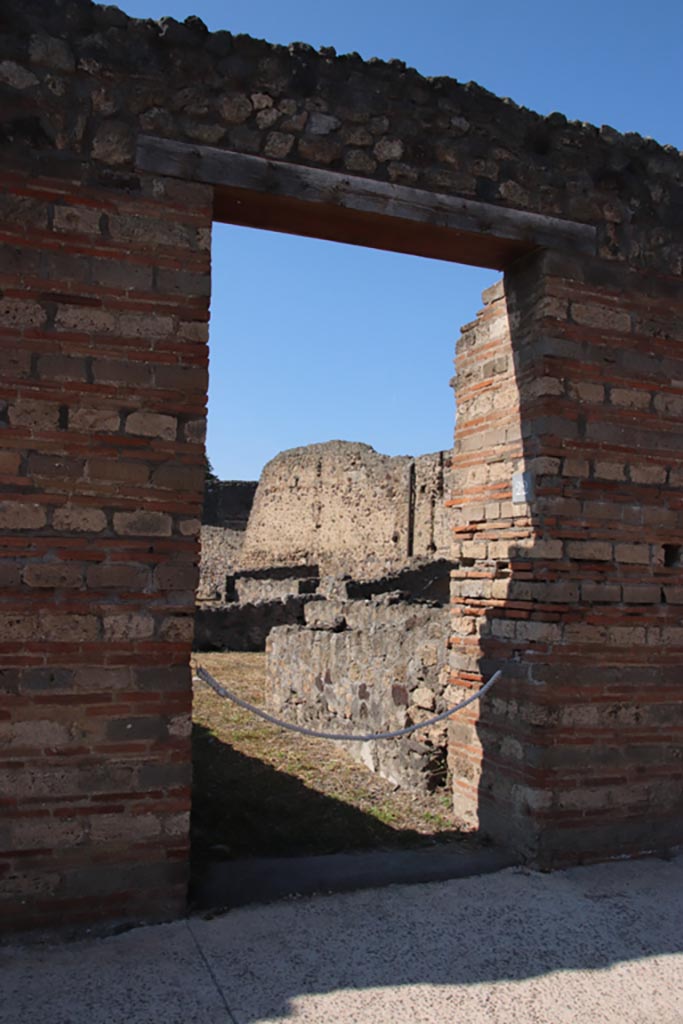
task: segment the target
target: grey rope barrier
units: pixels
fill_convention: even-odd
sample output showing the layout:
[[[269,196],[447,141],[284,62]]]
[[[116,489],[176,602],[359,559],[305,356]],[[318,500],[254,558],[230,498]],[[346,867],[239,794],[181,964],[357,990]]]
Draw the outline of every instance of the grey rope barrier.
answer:
[[[502,670],[496,671],[481,689],[447,710],[425,721],[395,731],[364,734],[346,734],[314,730],[276,718],[258,707],[244,700],[223,686],[206,670],[200,666],[197,670],[197,677],[213,689],[219,696],[229,699],[237,705],[268,722],[286,730],[321,739],[364,742],[398,738],[408,735],[420,729],[424,729],[444,720],[476,700],[480,700],[502,675]]]

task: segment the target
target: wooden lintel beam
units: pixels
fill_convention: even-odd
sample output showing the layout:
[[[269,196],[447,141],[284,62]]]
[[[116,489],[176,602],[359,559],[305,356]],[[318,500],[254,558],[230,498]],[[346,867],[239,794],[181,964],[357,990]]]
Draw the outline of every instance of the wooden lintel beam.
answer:
[[[428,191],[296,164],[274,161],[206,146],[194,145],[143,135],[138,139],[136,165],[139,170],[209,184],[215,188],[215,219],[268,229],[318,237],[503,269],[514,259],[535,249],[546,248],[589,254],[596,252],[596,230],[593,226]]]

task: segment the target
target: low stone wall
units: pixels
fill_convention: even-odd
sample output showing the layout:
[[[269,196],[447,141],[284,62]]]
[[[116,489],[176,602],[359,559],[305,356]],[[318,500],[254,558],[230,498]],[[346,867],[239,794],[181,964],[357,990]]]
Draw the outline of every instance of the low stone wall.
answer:
[[[263,651],[270,631],[277,626],[304,622],[303,611],[305,603],[311,600],[310,596],[291,596],[286,599],[250,604],[230,604],[220,607],[197,607],[195,615],[194,649],[198,651]]]
[[[234,584],[237,600],[241,603],[256,603],[264,601],[285,600],[289,597],[314,593],[317,588],[318,580],[314,578],[306,579],[289,577],[281,580],[273,579],[266,580],[243,578],[238,576],[235,580]]]
[[[305,626],[286,626],[272,630],[267,641],[266,695],[270,710],[289,720],[317,728],[355,733],[392,731],[429,717],[447,707],[444,696],[449,607],[407,601],[396,592],[365,600],[330,600],[312,602],[305,609]],[[445,783],[446,729],[443,724],[401,740],[343,744],[355,758],[398,785],[428,790]]]

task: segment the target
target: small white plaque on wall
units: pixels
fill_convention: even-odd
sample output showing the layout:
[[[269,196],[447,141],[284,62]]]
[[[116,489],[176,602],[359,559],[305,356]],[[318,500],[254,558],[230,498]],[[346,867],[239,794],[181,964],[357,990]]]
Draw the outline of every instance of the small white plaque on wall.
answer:
[[[512,502],[516,504],[527,504],[534,500],[535,494],[535,477],[533,471],[520,471],[512,475]]]

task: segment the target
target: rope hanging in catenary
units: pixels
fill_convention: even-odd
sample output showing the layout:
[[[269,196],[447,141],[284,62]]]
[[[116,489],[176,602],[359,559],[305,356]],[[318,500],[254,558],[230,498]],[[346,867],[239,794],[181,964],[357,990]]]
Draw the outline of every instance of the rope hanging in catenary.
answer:
[[[287,730],[311,737],[331,740],[365,742],[393,739],[409,735],[417,730],[427,728],[451,716],[476,700],[480,700],[502,675],[502,670],[497,670],[481,689],[449,709],[425,721],[395,731],[365,734],[346,734],[315,730],[279,719],[237,696],[222,685],[203,666],[197,669],[197,677],[208,685],[220,696],[228,699],[244,709],[249,711],[266,721]]]

